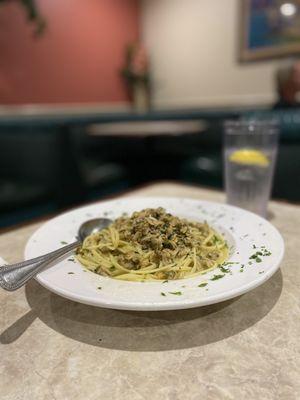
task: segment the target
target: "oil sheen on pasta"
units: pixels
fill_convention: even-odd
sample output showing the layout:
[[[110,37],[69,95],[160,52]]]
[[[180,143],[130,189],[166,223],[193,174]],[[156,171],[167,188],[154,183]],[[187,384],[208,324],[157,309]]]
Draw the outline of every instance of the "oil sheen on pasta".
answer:
[[[206,223],[191,222],[172,215],[161,208],[147,209],[133,213],[131,217],[124,216],[117,219],[108,227],[98,233],[88,236],[77,251],[77,259],[88,269],[98,274],[126,281],[146,281],[169,280],[188,278],[204,273],[222,263],[228,258],[228,247],[223,237],[214,230]]]

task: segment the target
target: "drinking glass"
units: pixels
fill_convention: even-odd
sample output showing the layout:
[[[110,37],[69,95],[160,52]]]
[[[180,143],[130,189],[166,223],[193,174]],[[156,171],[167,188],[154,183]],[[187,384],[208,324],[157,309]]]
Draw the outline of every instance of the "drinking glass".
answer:
[[[278,144],[278,124],[274,121],[242,121],[229,121],[225,122],[224,152],[225,168],[225,185],[226,189],[227,203],[240,207],[266,217],[267,211],[267,206],[271,191]]]

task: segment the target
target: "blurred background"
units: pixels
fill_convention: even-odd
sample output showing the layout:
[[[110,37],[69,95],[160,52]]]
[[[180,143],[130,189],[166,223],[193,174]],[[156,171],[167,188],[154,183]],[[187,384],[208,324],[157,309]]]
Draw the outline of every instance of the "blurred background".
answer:
[[[272,197],[295,202],[300,202],[300,62],[297,57],[300,53],[300,0],[89,0],[0,0],[0,227],[7,227],[49,214],[58,212],[81,203],[101,199],[152,181],[170,180],[221,189],[223,185],[222,134],[224,119],[277,119],[281,130],[279,151]]]

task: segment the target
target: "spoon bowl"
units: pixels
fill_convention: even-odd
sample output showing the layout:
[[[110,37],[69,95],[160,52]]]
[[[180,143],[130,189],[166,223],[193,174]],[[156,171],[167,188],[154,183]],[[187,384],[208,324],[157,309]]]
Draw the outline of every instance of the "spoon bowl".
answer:
[[[86,237],[92,234],[94,234],[100,231],[105,228],[112,223],[112,220],[105,218],[98,218],[94,219],[91,219],[87,221],[86,221],[82,224],[81,225],[78,231],[78,237],[81,242],[83,242]]]

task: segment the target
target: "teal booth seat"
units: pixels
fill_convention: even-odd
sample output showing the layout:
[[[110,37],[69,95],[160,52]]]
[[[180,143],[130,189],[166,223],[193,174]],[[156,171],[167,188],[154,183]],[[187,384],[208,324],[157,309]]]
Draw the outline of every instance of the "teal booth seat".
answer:
[[[65,131],[65,127],[53,126],[1,126],[0,135],[0,227],[7,226],[49,213],[53,213],[76,204],[116,192],[127,187],[127,173],[123,166],[102,160],[100,156],[96,159],[85,159],[81,148],[77,145],[76,135],[70,130]]]

